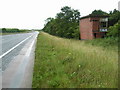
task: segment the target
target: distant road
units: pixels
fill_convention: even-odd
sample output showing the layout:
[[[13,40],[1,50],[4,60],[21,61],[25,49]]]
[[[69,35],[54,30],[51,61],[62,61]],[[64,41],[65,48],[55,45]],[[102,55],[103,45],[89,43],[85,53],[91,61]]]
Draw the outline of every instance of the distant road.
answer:
[[[20,51],[23,47],[36,33],[34,32],[30,33],[18,34],[6,35],[0,36],[0,39],[2,36],[2,42],[0,42],[0,43],[2,46],[2,48],[1,47],[0,49],[2,49],[2,54],[1,52],[0,54],[0,60],[2,57],[2,71],[4,71],[12,60],[14,59],[14,57],[18,55]]]

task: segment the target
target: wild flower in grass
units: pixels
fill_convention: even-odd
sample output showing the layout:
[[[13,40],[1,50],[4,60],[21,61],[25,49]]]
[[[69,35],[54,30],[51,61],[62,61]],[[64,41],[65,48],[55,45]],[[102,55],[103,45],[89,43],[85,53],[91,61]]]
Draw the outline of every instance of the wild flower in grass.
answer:
[[[99,88],[101,85],[98,85]]]
[[[73,72],[74,75],[76,72]]]
[[[81,67],[80,63],[78,67],[80,68]]]
[[[71,77],[75,75],[76,73],[77,72],[73,72],[71,75]]]
[[[54,50],[54,48],[51,49]]]

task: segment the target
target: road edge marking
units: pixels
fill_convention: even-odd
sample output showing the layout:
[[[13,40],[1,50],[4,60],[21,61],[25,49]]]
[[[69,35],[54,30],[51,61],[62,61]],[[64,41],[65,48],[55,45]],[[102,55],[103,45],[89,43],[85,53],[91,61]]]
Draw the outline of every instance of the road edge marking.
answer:
[[[27,40],[31,37],[34,35],[32,35],[28,37],[13,47],[1,55],[0,54],[0,59],[9,53],[21,44]]]

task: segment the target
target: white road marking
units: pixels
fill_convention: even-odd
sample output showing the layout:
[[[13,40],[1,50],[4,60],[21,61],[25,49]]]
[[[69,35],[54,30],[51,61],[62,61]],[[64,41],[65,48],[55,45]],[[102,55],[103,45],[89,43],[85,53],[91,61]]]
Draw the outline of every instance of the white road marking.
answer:
[[[26,53],[24,57],[24,59],[22,63],[20,65],[11,83],[9,88],[20,88],[20,86],[22,82],[25,72],[26,67],[29,61],[29,57],[32,50],[33,44],[34,46],[36,36],[35,36],[31,43],[31,44]],[[18,79],[18,77],[19,77],[19,78]]]
[[[9,53],[21,44],[27,40],[31,37],[34,35],[32,35],[30,36],[19,43],[4,53],[5,54],[0,55],[0,59]]]

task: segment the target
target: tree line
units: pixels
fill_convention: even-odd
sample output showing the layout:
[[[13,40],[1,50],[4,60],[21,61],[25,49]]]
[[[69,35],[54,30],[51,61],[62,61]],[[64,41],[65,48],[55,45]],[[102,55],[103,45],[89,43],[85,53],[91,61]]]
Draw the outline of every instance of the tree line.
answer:
[[[12,33],[25,32],[29,30],[15,28],[0,28],[0,33]]]
[[[62,37],[71,38],[79,38],[79,24],[80,12],[77,10],[72,9],[71,7],[66,6],[62,8],[61,7],[61,11],[59,14],[58,12],[55,18],[48,18],[46,21],[45,28],[44,26],[43,31],[48,32],[50,34]]]
[[[61,7],[61,12],[57,13],[55,18],[51,18],[51,17],[46,19],[46,24],[45,24],[43,29],[42,30],[52,35],[63,37],[68,38],[74,38],[79,39],[80,37],[79,26],[80,12],[77,10],[72,9],[71,7],[66,6],[62,8]],[[114,9],[115,10],[111,11],[108,13],[101,10],[97,10],[91,11],[93,12],[89,15],[107,15],[109,16],[109,20],[108,24],[109,26],[107,36],[110,37],[117,37],[119,33],[118,30],[119,32],[120,26],[120,12],[118,10]]]

